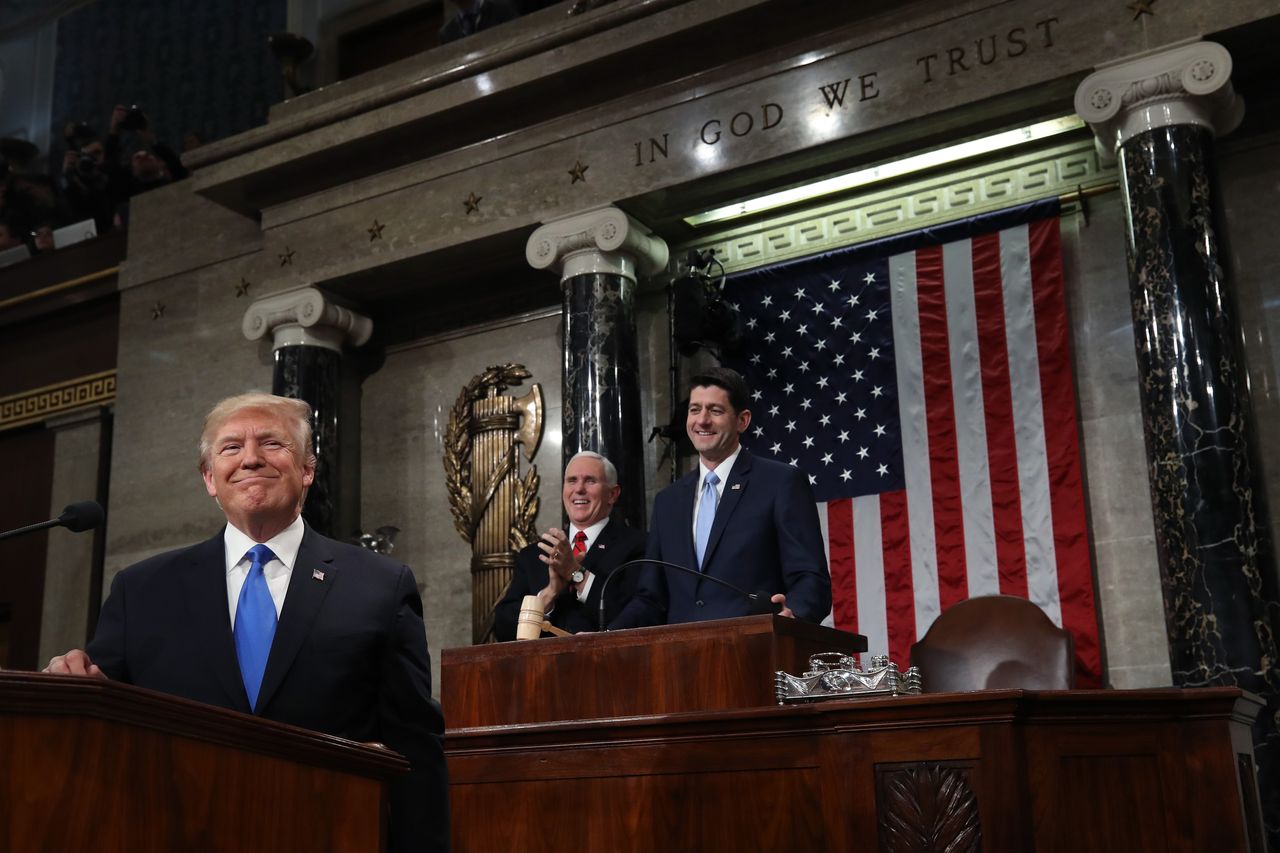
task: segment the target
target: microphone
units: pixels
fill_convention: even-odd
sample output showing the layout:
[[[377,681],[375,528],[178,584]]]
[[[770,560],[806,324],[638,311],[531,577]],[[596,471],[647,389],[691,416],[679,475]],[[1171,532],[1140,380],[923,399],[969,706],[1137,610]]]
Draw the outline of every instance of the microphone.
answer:
[[[53,527],[65,527],[74,532],[82,532],[100,526],[104,518],[104,511],[96,501],[81,501],[67,506],[59,517],[47,521],[0,533],[0,541],[17,536]]]
[[[598,616],[599,631],[605,631],[605,592],[610,581],[624,570],[637,565],[654,565],[676,570],[718,584],[735,592],[750,602],[750,615],[776,614],[780,612],[780,608],[769,600],[771,594],[758,592],[749,592],[727,581],[678,564],[654,559],[643,558],[626,562],[620,565],[605,579],[601,586]]]

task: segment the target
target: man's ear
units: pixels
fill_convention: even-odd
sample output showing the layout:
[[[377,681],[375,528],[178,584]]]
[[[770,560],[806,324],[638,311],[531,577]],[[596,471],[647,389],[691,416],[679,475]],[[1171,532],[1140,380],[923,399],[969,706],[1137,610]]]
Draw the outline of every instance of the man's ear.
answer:
[[[751,412],[747,408],[738,412],[738,420],[737,429],[738,433],[742,433],[746,431],[751,420]]]
[[[211,471],[206,466],[202,464],[200,469],[202,477],[206,486],[206,490],[210,497],[217,497],[217,492],[216,485]]]

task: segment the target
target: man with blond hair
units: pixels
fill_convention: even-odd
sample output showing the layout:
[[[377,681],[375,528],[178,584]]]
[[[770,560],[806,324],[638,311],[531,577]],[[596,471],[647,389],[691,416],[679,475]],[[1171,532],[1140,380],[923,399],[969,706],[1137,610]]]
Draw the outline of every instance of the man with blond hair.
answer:
[[[447,777],[442,747],[443,717],[431,694],[431,675],[420,596],[411,570],[385,557],[317,534],[300,518],[303,499],[315,476],[309,406],[303,401],[253,392],[223,400],[208,414],[200,442],[200,470],[207,491],[226,515],[226,528],[204,543],[155,556],[123,570],[115,577],[90,646],[52,658],[46,672],[112,679],[358,741],[382,742],[410,760],[411,771],[392,785],[389,851],[448,850]]]

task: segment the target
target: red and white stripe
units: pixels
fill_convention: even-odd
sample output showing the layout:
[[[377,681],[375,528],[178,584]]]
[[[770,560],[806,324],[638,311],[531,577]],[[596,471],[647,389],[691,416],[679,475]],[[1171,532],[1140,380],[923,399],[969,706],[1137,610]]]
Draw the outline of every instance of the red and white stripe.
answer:
[[[970,596],[1002,593],[1028,597],[1075,637],[1079,686],[1100,685],[1100,659],[1079,450],[1057,217],[889,258],[891,294],[906,490],[820,504],[832,575],[834,625],[868,636],[870,654],[887,654],[905,666],[911,646],[946,608]]]

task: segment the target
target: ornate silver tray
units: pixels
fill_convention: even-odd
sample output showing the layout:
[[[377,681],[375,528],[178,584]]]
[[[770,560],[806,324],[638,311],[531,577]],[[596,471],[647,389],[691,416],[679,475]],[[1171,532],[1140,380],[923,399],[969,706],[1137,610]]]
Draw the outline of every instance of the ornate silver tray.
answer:
[[[852,656],[836,652],[823,652],[809,657],[809,671],[797,676],[779,670],[775,674],[775,691],[778,704],[809,702],[830,699],[885,695],[916,695],[922,693],[922,679],[918,667],[909,667],[904,673],[886,656],[872,656],[869,669],[860,670]]]

